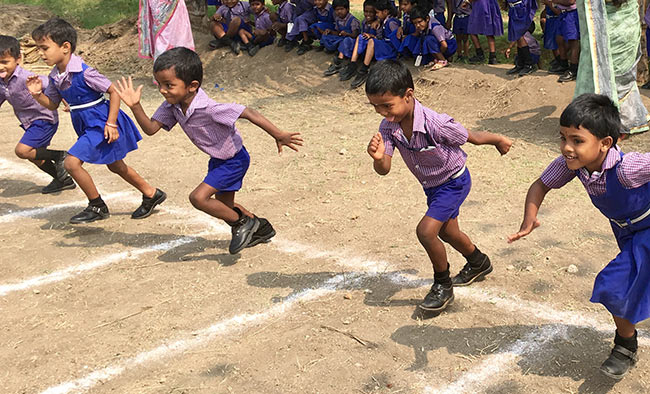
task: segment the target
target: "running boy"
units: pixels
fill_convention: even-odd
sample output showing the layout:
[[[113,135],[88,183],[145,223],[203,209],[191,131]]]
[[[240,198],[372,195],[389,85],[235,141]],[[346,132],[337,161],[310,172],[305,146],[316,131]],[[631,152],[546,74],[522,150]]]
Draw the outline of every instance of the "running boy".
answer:
[[[529,234],[540,225],[537,214],[546,194],[552,189],[559,189],[576,177],[582,182],[593,204],[609,219],[620,253],[602,269],[595,279],[591,302],[603,304],[612,315],[616,328],[613,351],[600,368],[605,375],[618,380],[622,378],[637,361],[637,340],[636,324],[650,317],[650,263],[650,153],[623,153],[616,145],[621,132],[624,128],[620,120],[618,109],[606,95],[584,94],[574,99],[560,116],[560,148],[562,155],[555,159],[530,187],[526,199],[523,221],[518,232],[509,236],[508,241],[513,242]]]
[[[194,207],[212,216],[223,220],[232,227],[232,238],[229,248],[230,254],[236,254],[244,248],[262,242],[268,242],[275,234],[274,229],[266,219],[258,218],[235,201],[235,193],[240,189],[250,161],[248,153],[243,145],[241,136],[235,125],[237,119],[247,119],[267,132],[275,139],[280,154],[283,144],[294,150],[303,143],[299,133],[290,133],[282,131],[255,110],[238,104],[222,104],[214,102],[201,88],[203,69],[199,55],[186,48],[178,47],[163,53],[154,63],[154,77],[165,100],[150,119],[140,104],[142,85],[134,90],[131,79],[117,83],[119,96],[131,109],[138,123],[147,135],[153,135],[161,129],[170,130],[178,123],[193,143],[211,157],[208,164],[208,173],[202,183],[191,192],[189,199]]]
[[[419,306],[424,311],[442,311],[454,300],[453,285],[465,286],[481,279],[493,270],[490,259],[475,246],[466,234],[459,229],[458,218],[460,206],[469,193],[471,186],[470,174],[465,165],[466,155],[460,147],[465,142],[494,145],[501,154],[508,153],[512,143],[507,137],[487,132],[470,132],[446,114],[439,114],[421,105],[414,95],[414,87],[411,74],[404,64],[395,60],[385,60],[371,67],[365,88],[368,99],[378,113],[385,118],[380,125],[379,130],[372,138],[367,149],[369,154],[374,160],[374,170],[381,175],[386,175],[390,170],[394,148],[398,149],[407,166],[423,186],[429,208],[416,229],[418,238],[428,254],[434,269],[434,283],[430,291]],[[458,251],[466,258],[467,262],[459,274],[451,279],[444,245],[441,239]]]
[[[0,35],[0,107],[5,100],[13,107],[14,113],[24,131],[23,136],[15,147],[15,153],[19,158],[29,160],[54,179],[41,190],[43,194],[53,193],[68,189],[74,189],[76,185],[63,166],[65,151],[47,149],[58,127],[58,116],[56,111],[46,109],[32,98],[26,86],[26,79],[34,74],[24,69],[20,65],[22,58],[19,41],[13,37]],[[48,83],[46,77],[39,77],[46,88]]]

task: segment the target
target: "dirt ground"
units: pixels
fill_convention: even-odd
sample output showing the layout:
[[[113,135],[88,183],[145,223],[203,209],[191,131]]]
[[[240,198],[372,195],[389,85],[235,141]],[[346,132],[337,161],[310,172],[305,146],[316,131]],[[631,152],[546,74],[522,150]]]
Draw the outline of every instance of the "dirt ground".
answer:
[[[277,156],[272,138],[244,120],[238,124],[253,161],[237,201],[272,222],[278,233],[273,242],[228,255],[229,228],[192,209],[186,196],[203,179],[208,158],[194,147],[179,128],[144,139],[126,161],[154,185],[166,191],[169,198],[151,218],[135,222],[128,217],[140,202],[137,192],[101,166],[87,166],[113,213],[107,220],[83,226],[68,225],[68,219],[86,205],[80,189],[53,195],[39,194],[48,178],[12,154],[21,132],[9,106],[0,107],[0,309],[0,392],[14,393],[90,391],[100,393],[417,393],[421,392],[516,393],[638,393],[650,391],[647,323],[641,324],[640,362],[625,379],[616,384],[598,373],[598,366],[608,356],[614,328],[604,307],[588,302],[594,276],[618,251],[607,222],[591,204],[579,181],[549,194],[540,215],[542,226],[526,239],[509,246],[505,237],[518,229],[527,187],[557,154],[558,117],[571,98],[574,84],[556,84],[556,77],[541,71],[520,80],[504,76],[508,65],[471,67],[457,64],[439,71],[415,70],[416,95],[427,107],[450,114],[469,128],[503,133],[516,141],[510,153],[502,158],[493,147],[464,146],[474,186],[461,211],[460,222],[465,232],[490,256],[496,269],[486,280],[456,291],[456,302],[439,316],[421,316],[415,307],[428,290],[432,269],[415,236],[415,226],[426,209],[423,191],[399,158],[388,176],[376,176],[365,148],[380,121],[361,90],[350,91],[344,83],[321,76],[330,56],[312,52],[300,57],[264,47],[254,59],[221,51],[205,52],[209,36],[196,31],[196,42],[205,64],[204,88],[215,101],[243,103],[259,110],[283,129],[302,132],[306,145],[299,151]],[[145,86],[143,104],[150,114],[163,100],[151,82],[151,62],[137,58],[134,19],[81,34],[80,55],[112,78],[131,74]],[[0,33],[22,36],[49,16],[40,9],[4,5]],[[61,126],[51,146],[66,150],[76,139],[67,114],[61,112]],[[649,137],[643,134],[621,144],[626,151],[650,151]],[[452,271],[457,272],[465,261],[449,248]],[[29,67],[47,72],[35,63]]]

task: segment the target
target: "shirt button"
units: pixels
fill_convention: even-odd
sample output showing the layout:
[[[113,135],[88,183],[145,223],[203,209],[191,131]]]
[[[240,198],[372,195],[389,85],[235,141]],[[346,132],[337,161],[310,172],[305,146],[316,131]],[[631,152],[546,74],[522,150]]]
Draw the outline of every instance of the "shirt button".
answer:
[[[419,169],[419,165],[416,165],[415,168],[418,169]]]
[[[427,181],[423,181],[423,184],[427,184]]]

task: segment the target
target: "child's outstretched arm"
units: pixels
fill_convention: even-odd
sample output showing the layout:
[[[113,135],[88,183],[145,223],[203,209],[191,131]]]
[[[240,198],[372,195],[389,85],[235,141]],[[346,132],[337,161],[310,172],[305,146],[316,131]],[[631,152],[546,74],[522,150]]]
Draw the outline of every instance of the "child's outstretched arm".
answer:
[[[374,135],[369,143],[367,150],[369,154],[374,160],[373,166],[376,172],[381,175],[385,175],[388,174],[391,168],[391,163],[392,157],[385,154],[385,147],[383,139],[379,132]]]
[[[502,155],[506,154],[510,149],[513,143],[510,139],[502,135],[489,132],[485,131],[468,131],[468,142],[469,142],[475,145],[483,145],[485,144],[494,145],[500,153]]]
[[[132,111],[137,122],[145,133],[148,135],[153,135],[161,129],[162,125],[161,123],[148,117],[140,103],[142,89],[144,85],[140,85],[134,90],[131,76],[127,80],[123,77],[121,81],[116,81],[115,91],[121,99]]]
[[[537,218],[537,214],[545,196],[550,189],[538,178],[531,186],[528,191],[526,198],[524,213],[524,218],[518,232],[509,236],[508,237],[508,243],[511,243],[531,233],[536,228],[540,226],[540,222]]]
[[[282,154],[282,146],[285,145],[294,151],[298,151],[297,146],[303,146],[303,141],[298,132],[292,133],[282,131],[260,113],[253,109],[246,107],[240,116],[240,118],[246,119],[264,130],[276,140],[276,144],[278,148],[278,153]]]
[[[27,88],[34,99],[41,105],[45,107],[50,110],[56,110],[60,104],[54,102],[48,97],[43,93],[43,84],[41,80],[38,75],[32,75],[27,77],[26,84]]]

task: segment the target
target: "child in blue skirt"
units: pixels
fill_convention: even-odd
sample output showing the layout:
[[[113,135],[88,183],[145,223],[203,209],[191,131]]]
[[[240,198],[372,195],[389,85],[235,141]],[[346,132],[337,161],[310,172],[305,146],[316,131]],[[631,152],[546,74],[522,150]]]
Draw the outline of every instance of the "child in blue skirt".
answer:
[[[380,23],[377,35],[365,33],[357,38],[351,59],[351,62],[341,74],[341,80],[344,81],[349,79],[356,74],[355,78],[351,83],[350,87],[354,89],[362,85],[365,81],[367,77],[370,63],[374,60],[396,59],[401,42],[397,37],[397,32],[400,26],[400,21],[391,15],[392,9],[390,0],[377,0],[375,6],[377,17]],[[360,66],[357,68],[359,58],[363,55],[363,59]]]
[[[314,48],[312,46],[314,38],[319,39],[325,29],[334,29],[334,10],[327,0],[314,0],[314,5],[312,9],[295,18],[295,21],[291,29],[286,36],[288,42],[285,46],[285,51],[290,52],[294,47],[298,46],[297,54],[302,55]],[[303,39],[299,46],[297,43],[299,39]]]
[[[47,64],[54,67],[49,76],[49,84],[43,92],[43,85],[38,76],[28,77],[27,86],[32,96],[38,103],[51,110],[55,110],[63,98],[69,104],[72,123],[79,140],[69,149],[63,165],[86,195],[89,201],[88,207],[70,219],[70,224],[86,223],[107,218],[109,214],[108,208],[102,199],[90,175],[83,167],[84,162],[96,164],[106,164],[109,170],[117,174],[143,194],[143,201],[139,208],[130,216],[134,219],[142,219],[152,214],[155,207],[166,199],[166,194],[159,189],[154,188],[130,167],[123,160],[127,153],[136,149],[141,136],[133,121],[119,109],[120,100],[114,86],[109,80],[94,69],[86,65],[81,58],[74,54],[77,40],[76,30],[65,20],[58,18],[52,18],[34,30],[32,36],[36,42],[41,56]],[[110,101],[104,98],[105,93],[110,94]]]
[[[478,35],[483,35],[487,37],[488,47],[489,51],[488,64],[497,64],[496,56],[495,37],[503,35],[503,24],[501,16],[501,11],[497,0],[463,0],[462,8],[471,6],[471,11],[468,21],[468,31],[477,53],[469,59],[470,63],[483,63],[485,60],[485,56],[479,40]]]
[[[613,317],[616,328],[613,351],[600,368],[605,375],[620,380],[637,361],[637,337],[636,324],[650,317],[650,153],[623,153],[616,144],[624,127],[620,120],[618,109],[606,95],[583,94],[572,101],[560,116],[560,148],[562,155],[555,159],[529,189],[526,199],[523,221],[518,232],[509,236],[508,242],[515,241],[529,234],[541,224],[536,215],[549,190],[561,188],[576,177],[582,182],[593,204],[609,219],[620,253],[604,267],[596,277],[590,302],[603,304]]]
[[[351,14],[349,9],[350,7],[349,0],[334,0],[332,4],[333,10],[334,8],[335,20],[334,29],[326,29],[323,33],[320,39],[320,48],[324,48],[327,53],[333,53],[338,52],[338,48],[341,42],[346,38],[356,39],[360,32],[361,25],[358,19]]]
[[[535,28],[535,24],[536,23],[532,22],[529,28],[522,37],[525,41],[527,46],[530,58],[529,60],[532,69],[529,71],[525,71],[519,74],[519,76],[527,75],[535,71],[539,66],[540,59],[541,53],[541,49],[539,43],[533,35]],[[510,57],[510,53],[512,49],[517,43],[516,41],[511,43],[505,51],[505,57],[508,58]],[[519,52],[515,57],[515,64],[518,65],[518,64],[525,65],[526,63],[518,58]]]

